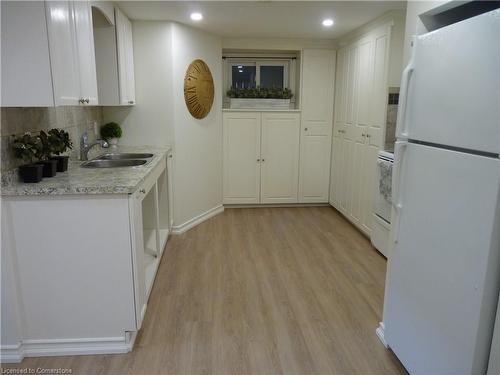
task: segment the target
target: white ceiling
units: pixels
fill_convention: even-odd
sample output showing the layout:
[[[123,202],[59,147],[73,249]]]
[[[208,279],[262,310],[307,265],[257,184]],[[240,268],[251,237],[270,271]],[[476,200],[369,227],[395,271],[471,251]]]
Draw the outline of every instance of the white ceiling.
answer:
[[[259,37],[335,39],[391,10],[398,9],[403,9],[407,6],[405,1],[270,1],[259,1],[119,1],[119,7],[133,20],[171,20],[190,25],[208,32],[225,37]],[[324,18],[331,18],[335,21],[335,25],[329,29],[324,27],[320,24]],[[204,19],[199,22],[192,21],[189,16],[193,12],[202,12]]]

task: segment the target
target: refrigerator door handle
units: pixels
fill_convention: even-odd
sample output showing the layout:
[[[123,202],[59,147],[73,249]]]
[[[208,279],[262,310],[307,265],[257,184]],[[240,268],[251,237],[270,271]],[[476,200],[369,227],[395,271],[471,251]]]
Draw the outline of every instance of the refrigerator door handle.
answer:
[[[394,243],[398,243],[399,222],[401,211],[403,207],[400,190],[401,186],[402,165],[404,160],[404,156],[406,152],[408,145],[408,141],[397,141],[395,145],[395,156],[393,177],[392,192],[393,216],[392,220],[393,224],[392,233],[392,238]]]
[[[403,138],[407,139],[409,135],[406,121],[406,117],[408,97],[409,83],[413,73],[414,69],[414,62],[413,58],[414,54],[416,37],[412,37],[412,56],[410,62],[404,70],[402,74],[398,114],[396,124],[396,134],[397,138]]]

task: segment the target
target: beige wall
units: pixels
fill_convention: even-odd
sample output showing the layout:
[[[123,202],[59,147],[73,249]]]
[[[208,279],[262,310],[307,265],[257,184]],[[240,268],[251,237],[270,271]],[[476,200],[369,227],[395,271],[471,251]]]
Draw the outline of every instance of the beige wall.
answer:
[[[407,6],[405,31],[403,51],[403,66],[407,65],[410,59],[410,49],[411,37],[414,35],[423,33],[427,32],[423,24],[418,17],[419,15],[444,4],[449,1],[408,1]]]
[[[247,50],[267,50],[278,51],[282,50],[291,51],[297,51],[306,48],[321,48],[332,49],[336,48],[336,41],[329,39],[314,39],[280,38],[222,38],[222,48],[230,50],[244,49]]]
[[[174,121],[174,198],[174,225],[180,225],[211,209],[222,205],[222,69],[222,46],[220,38],[183,25],[174,23],[172,27],[173,77]],[[192,117],[186,108],[183,91],[184,76],[187,68],[192,61],[199,58],[206,62],[210,69],[213,77],[215,88],[214,102],[211,111],[204,119],[198,120]]]
[[[115,121],[121,124],[123,131],[123,136],[119,143],[126,145],[139,145],[164,146],[173,144],[173,105],[172,82],[172,24],[168,22],[146,21],[133,21],[134,71],[135,75],[136,103],[133,107],[104,107],[103,112],[105,122]]]
[[[129,145],[173,146],[173,163],[174,225],[179,226],[207,211],[222,204],[222,68],[222,46],[220,38],[195,29],[168,21],[133,21],[134,60],[136,91],[136,105],[132,107],[112,107],[103,109],[105,121],[116,121],[122,124],[124,134],[121,143]],[[215,87],[215,99],[210,113],[202,120],[195,119],[188,113],[184,100],[183,85],[186,69],[192,61],[199,58],[208,64],[213,76]]]

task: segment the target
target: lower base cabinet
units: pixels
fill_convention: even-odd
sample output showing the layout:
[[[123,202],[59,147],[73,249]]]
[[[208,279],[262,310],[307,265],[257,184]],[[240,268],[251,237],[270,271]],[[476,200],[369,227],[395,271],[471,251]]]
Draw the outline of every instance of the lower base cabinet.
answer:
[[[223,197],[224,204],[259,204],[298,203],[300,124],[300,117],[298,113],[290,112],[236,112],[225,112],[223,118],[223,168],[224,172]]]
[[[133,194],[108,194],[2,197],[2,281],[1,285],[2,305],[2,362],[19,362],[25,356],[120,353],[131,351],[136,333],[141,327],[150,293],[171,226],[169,194],[170,184],[167,167],[172,159],[164,158],[151,172]]]

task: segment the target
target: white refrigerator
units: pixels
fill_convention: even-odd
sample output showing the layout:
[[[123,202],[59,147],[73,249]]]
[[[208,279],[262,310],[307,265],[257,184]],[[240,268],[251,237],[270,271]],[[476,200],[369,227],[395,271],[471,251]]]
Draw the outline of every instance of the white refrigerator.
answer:
[[[486,372],[500,285],[500,10],[495,10],[414,38],[412,60],[403,73],[397,129],[393,183],[393,225],[392,229],[393,251],[388,263],[384,308],[384,340],[411,374],[482,374]]]

